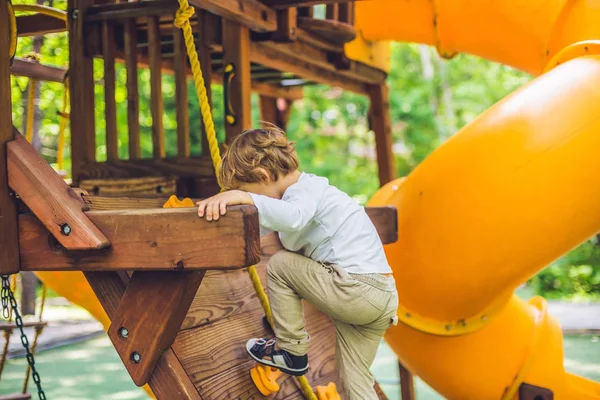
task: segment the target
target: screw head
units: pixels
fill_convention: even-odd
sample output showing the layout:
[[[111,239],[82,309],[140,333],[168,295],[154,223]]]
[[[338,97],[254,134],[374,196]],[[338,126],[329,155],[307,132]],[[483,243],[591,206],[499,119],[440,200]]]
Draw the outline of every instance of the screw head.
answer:
[[[72,231],[70,226],[67,224],[63,224],[61,227],[61,233],[65,236],[69,236]]]
[[[128,338],[128,333],[129,335],[128,329],[124,327],[121,327],[119,330],[119,335],[123,338]]]
[[[75,9],[73,10],[71,15],[73,20],[76,20],[77,19],[79,14],[79,10],[77,9]]]
[[[448,331],[450,331],[452,327],[451,328],[451,324],[450,326],[449,324],[445,326],[445,330]]]
[[[131,360],[135,363],[140,363],[141,361],[141,355],[136,351],[131,354]]]

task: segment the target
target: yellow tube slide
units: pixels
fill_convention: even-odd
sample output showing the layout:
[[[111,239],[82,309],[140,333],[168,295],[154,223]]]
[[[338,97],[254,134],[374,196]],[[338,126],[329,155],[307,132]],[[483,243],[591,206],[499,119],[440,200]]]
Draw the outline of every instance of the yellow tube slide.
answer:
[[[600,45],[592,39],[600,37],[600,1],[497,0],[493,1],[460,0],[420,1],[408,0],[356,2],[358,27],[365,39],[413,41],[435,45],[441,53],[469,52],[537,74],[557,66],[486,111],[427,158],[409,177],[390,183],[375,194],[369,205],[393,205],[398,208],[400,241],[385,247],[399,290],[401,324],[388,332],[386,339],[405,365],[448,399],[465,400],[517,399],[521,382],[550,389],[556,400],[600,400],[600,384],[564,372],[561,330],[556,320],[547,314],[544,300],[536,297],[527,303],[512,295],[514,289],[552,261],[600,231],[600,187],[595,176],[600,164]]]

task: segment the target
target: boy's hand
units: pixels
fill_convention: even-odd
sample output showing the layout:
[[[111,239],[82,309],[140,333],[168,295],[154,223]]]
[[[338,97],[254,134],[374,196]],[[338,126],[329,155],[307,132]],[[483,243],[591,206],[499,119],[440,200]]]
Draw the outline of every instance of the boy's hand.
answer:
[[[218,220],[221,215],[226,215],[226,207],[229,205],[254,204],[252,198],[248,193],[238,190],[233,190],[231,191],[227,191],[201,201],[197,203],[198,207],[198,217],[205,217],[207,221]]]

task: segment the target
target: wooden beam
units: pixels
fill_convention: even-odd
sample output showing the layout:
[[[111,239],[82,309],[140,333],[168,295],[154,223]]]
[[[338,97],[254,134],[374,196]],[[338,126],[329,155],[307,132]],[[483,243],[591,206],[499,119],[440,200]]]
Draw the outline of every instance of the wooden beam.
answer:
[[[287,127],[287,123],[289,118],[292,101],[287,99],[272,97],[261,95],[259,98],[261,114],[261,120],[272,123],[279,127],[285,131]]]
[[[32,60],[23,59],[19,58],[15,58],[10,69],[11,74],[15,76],[22,76],[34,79],[40,81],[58,82],[60,83],[64,82],[64,78],[66,73],[65,69],[53,66],[41,64]]]
[[[339,9],[338,4],[336,1],[335,3],[329,4],[326,7],[326,20],[333,20],[337,21],[339,18]]]
[[[178,157],[158,159],[122,160],[111,162],[99,162],[89,163],[83,166],[81,170],[81,179],[125,178],[152,176],[214,176],[214,169],[210,157],[204,156],[199,157],[177,158]]]
[[[141,197],[145,197],[161,195],[166,196],[176,194],[177,180],[175,177],[166,177],[146,176],[148,177],[134,178],[108,179],[99,179],[81,180],[80,184],[80,188],[96,196],[116,197],[118,196]],[[155,207],[162,207],[161,203]]]
[[[150,379],[149,384],[155,396],[160,400],[167,400],[175,398],[179,399],[202,400],[172,349],[169,347],[163,354],[158,363]],[[111,319],[116,318],[116,313],[121,299],[125,291],[126,284],[121,278],[118,273],[112,272],[86,272],[85,275],[105,311]],[[125,281],[128,281],[128,277],[124,277]]]
[[[50,33],[67,32],[67,26],[65,22],[53,17],[41,14],[35,14],[33,15],[25,15],[17,16],[17,32],[19,37],[32,36],[42,36]]]
[[[353,0],[261,0],[264,4],[274,9],[283,9],[293,7],[306,7],[315,5],[320,4],[324,4],[345,3],[355,1]]]
[[[277,30],[277,25],[276,12],[257,0],[246,0],[242,1],[236,0],[191,0],[190,4],[196,7],[204,9],[214,14],[222,16],[224,20],[230,21],[238,24],[256,32],[273,32]]]
[[[20,264],[18,246],[17,208],[15,199],[9,187],[8,176],[7,144],[13,141],[10,65],[10,53],[9,49],[10,37],[9,23],[0,23],[0,239],[2,246],[0,253],[0,274],[10,274],[18,272]],[[9,21],[8,1],[0,1],[0,21]]]
[[[371,85],[369,88],[369,96],[371,103],[369,113],[369,123],[375,135],[376,150],[377,156],[379,180],[381,186],[396,178],[395,161],[392,147],[393,143],[389,106],[388,87],[384,84],[379,85]]]
[[[279,10],[277,13],[278,28],[276,32],[273,33],[271,39],[280,42],[289,42],[293,41],[297,39],[298,31],[297,26],[298,14],[296,8],[288,8],[290,9]]]
[[[148,17],[162,15],[172,14],[179,8],[177,2],[159,0],[157,1],[123,2],[117,3],[99,4],[92,6],[89,10],[87,18],[87,22],[109,21],[113,21],[121,19],[131,19]]]
[[[225,120],[226,132],[226,141],[228,142],[243,131],[251,127],[251,83],[250,60],[250,37],[248,29],[243,27],[237,23],[224,20],[222,36],[223,38],[223,66],[233,65],[235,69],[234,75],[230,82],[224,82],[224,91],[226,102],[230,104],[231,110],[235,116],[235,122],[231,123]]]
[[[137,25],[135,19],[128,19],[124,24],[124,39],[125,63],[127,74],[127,110],[129,149],[129,160],[141,159],[140,129],[139,112],[138,75],[137,36]],[[129,4],[142,4],[140,3],[126,3]]]
[[[108,330],[109,337],[136,385],[141,386],[148,383],[162,353],[172,345],[205,274],[205,271],[179,272],[147,272],[139,271],[133,273]]]
[[[401,400],[415,400],[416,398],[415,396],[414,381],[413,377],[410,371],[407,370],[399,361],[398,365],[399,369],[401,392]]]
[[[114,49],[116,46],[114,38],[114,27],[112,23],[108,21],[102,21],[102,46],[104,66],[104,80],[105,102],[106,138],[106,146],[107,160],[111,161],[119,159],[118,150],[117,118],[116,111],[115,88],[115,58]]]
[[[177,145],[179,157],[189,157],[190,153],[190,135],[189,126],[187,74],[187,57],[183,34],[181,28],[173,27],[174,47],[174,66],[175,88],[175,104],[177,124]]]
[[[95,139],[95,121],[93,61],[93,57],[86,53],[87,35],[91,32],[84,19],[88,9],[92,4],[94,0],[69,0],[67,9],[69,32],[70,70],[75,71],[70,78],[70,92],[71,110],[70,114],[71,136],[72,177],[74,182],[78,182],[81,166],[85,163],[95,161],[96,144]]]
[[[361,94],[367,94],[367,87],[363,77],[345,74],[346,71],[337,71],[332,65],[327,62],[327,55],[318,51],[310,46],[303,45],[297,41],[289,44],[282,44],[262,42],[255,42],[251,43],[251,61],[274,69],[291,72],[307,80],[333,86],[337,86],[350,91]],[[293,47],[297,48],[296,52],[289,50]]]
[[[150,97],[152,121],[153,154],[155,158],[164,158],[166,154],[165,149],[165,139],[163,121],[162,77],[161,56],[161,49],[159,27],[159,17],[148,17],[148,37],[149,41],[148,46],[150,69],[150,84],[151,92]]]
[[[42,158],[20,133],[14,129],[15,140],[7,144],[8,166],[8,184],[51,234],[61,245],[70,250],[104,249],[110,245],[109,241],[85,215],[82,210],[85,206],[82,200],[48,164]]]
[[[132,209],[147,209],[161,207],[168,199],[167,197],[143,198],[119,197],[120,198],[97,196],[83,196],[84,201],[89,208],[94,211],[105,210]],[[365,207],[365,211],[375,226],[378,233],[383,244],[389,244],[398,241],[398,232],[397,211],[395,207],[387,206],[382,207]],[[201,199],[193,199],[195,203]]]
[[[85,213],[88,217],[112,243],[109,249],[97,251],[75,252],[67,251],[50,238],[48,232],[35,217],[28,215],[19,216],[21,265],[23,270],[69,270],[100,271],[123,270],[155,270],[235,269],[253,265],[259,261],[258,215],[255,206],[235,206],[229,208],[227,215],[213,223],[197,217],[197,208],[100,211],[92,211]]]

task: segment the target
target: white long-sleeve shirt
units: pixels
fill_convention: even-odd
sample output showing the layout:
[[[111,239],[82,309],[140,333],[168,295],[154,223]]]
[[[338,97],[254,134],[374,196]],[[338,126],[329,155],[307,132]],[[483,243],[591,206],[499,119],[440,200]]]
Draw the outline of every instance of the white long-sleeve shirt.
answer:
[[[266,234],[272,231],[278,232],[282,245],[289,251],[298,252],[318,262],[334,264],[344,268],[350,273],[360,274],[392,272],[385,255],[381,241],[375,228],[363,207],[345,193],[330,185],[327,179],[303,172],[298,181],[286,190],[281,200],[250,193],[259,212],[259,220],[261,227],[261,234]]]

